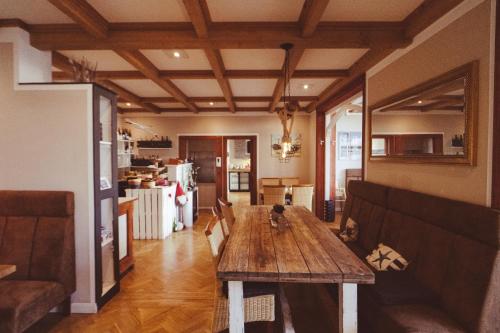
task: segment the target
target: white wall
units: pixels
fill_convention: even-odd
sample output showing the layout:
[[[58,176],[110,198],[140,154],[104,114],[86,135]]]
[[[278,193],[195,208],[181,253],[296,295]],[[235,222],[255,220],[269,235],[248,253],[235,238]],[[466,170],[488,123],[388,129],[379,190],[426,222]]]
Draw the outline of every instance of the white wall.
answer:
[[[95,312],[93,284],[94,276],[94,256],[89,254],[94,253],[93,242],[93,214],[92,143],[91,91],[89,85],[27,85],[15,90],[14,75],[13,48],[12,44],[0,43],[0,100],[2,104],[0,111],[0,145],[2,149],[0,168],[0,188],[12,190],[61,190],[75,192],[76,283],[77,289],[72,298],[72,310],[76,312]],[[38,73],[43,73],[44,69],[40,68]]]
[[[20,83],[47,82],[51,82],[52,78],[51,70],[52,66],[51,51],[40,51],[30,46],[30,38],[29,33],[19,28],[11,28],[0,28],[0,43],[12,43],[14,46],[14,84]]]
[[[161,136],[169,136],[173,143],[173,148],[167,152],[161,151],[162,158],[178,157],[178,135],[257,135],[258,144],[257,146],[258,164],[257,177],[299,177],[302,183],[311,181],[310,168],[313,164],[310,146],[310,117],[306,115],[297,116],[294,126],[293,132],[302,135],[303,141],[302,157],[291,158],[288,163],[280,163],[279,159],[271,156],[271,134],[282,134],[281,123],[276,115],[265,115],[257,116],[235,115],[217,116],[203,115],[199,114],[195,116],[177,117],[154,116],[148,117],[136,117],[130,118],[135,122],[151,127],[150,129]],[[131,129],[133,139],[144,138],[151,138],[150,134],[122,122],[119,126]],[[127,114],[127,118],[132,117]],[[122,115],[121,119],[126,118]]]

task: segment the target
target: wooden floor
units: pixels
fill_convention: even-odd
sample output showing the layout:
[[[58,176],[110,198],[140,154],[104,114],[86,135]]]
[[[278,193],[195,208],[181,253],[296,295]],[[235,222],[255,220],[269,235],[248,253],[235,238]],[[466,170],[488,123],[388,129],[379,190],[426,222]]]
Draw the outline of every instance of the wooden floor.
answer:
[[[49,332],[100,332],[210,332],[213,313],[213,306],[216,284],[214,268],[211,261],[209,248],[203,230],[209,215],[202,212],[200,218],[193,229],[189,229],[176,233],[166,241],[134,241],[136,260],[135,269],[125,276],[121,283],[121,292],[100,310],[98,314],[87,315],[77,314],[65,317],[55,314],[49,315],[29,330],[30,333]],[[337,332],[337,308],[324,285],[307,285],[287,284],[285,290],[290,302],[296,332]]]
[[[234,207],[242,206],[246,205],[250,205],[250,192],[228,192],[228,201],[232,203]]]

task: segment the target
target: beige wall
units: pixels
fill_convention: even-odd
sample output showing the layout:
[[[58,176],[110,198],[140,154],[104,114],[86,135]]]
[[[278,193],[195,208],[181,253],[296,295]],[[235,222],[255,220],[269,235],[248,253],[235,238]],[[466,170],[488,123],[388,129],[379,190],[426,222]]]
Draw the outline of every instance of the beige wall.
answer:
[[[303,143],[302,157],[290,158],[289,163],[280,163],[279,159],[271,156],[271,134],[282,134],[281,125],[277,116],[229,116],[163,117],[135,117],[130,119],[135,122],[152,127],[150,129],[161,136],[169,136],[173,142],[173,148],[166,153],[162,153],[164,157],[178,157],[178,135],[258,135],[258,177],[300,177],[301,182],[310,182],[311,153],[310,148],[310,129],[309,116],[297,116],[294,126],[293,132],[302,135]],[[126,125],[122,122],[120,126],[130,128],[134,138],[150,138],[151,135],[130,125]]]
[[[90,104],[87,98],[91,92],[89,85],[56,86],[50,85],[24,86],[22,90],[14,90],[13,53],[12,44],[0,44],[0,143],[2,150],[0,161],[0,189],[19,190],[61,190],[75,192],[75,219],[76,275],[77,289],[72,298],[72,311],[89,312],[95,311],[93,284],[93,266],[94,256],[88,254],[93,252],[93,214],[92,143]]]
[[[382,99],[471,61],[480,60],[479,79],[479,111],[478,120],[479,124],[476,167],[414,164],[410,165],[380,162],[367,162],[367,180],[388,185],[394,186],[485,205],[488,201],[487,189],[489,121],[489,86],[490,18],[490,1],[485,1],[478,6],[373,76],[368,79],[368,105],[372,105]]]

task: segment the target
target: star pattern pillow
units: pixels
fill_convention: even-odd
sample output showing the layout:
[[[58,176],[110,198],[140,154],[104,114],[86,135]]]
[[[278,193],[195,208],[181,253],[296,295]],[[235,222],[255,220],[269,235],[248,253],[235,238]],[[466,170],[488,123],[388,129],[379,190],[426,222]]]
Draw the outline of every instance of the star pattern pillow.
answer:
[[[406,269],[408,265],[407,260],[401,256],[398,252],[382,243],[380,243],[376,249],[372,251],[372,253],[366,257],[367,262],[374,268],[378,271],[402,271]]]
[[[353,219],[349,218],[348,219],[344,231],[341,232],[339,236],[344,242],[352,242],[357,241],[359,233],[359,227],[357,223]]]

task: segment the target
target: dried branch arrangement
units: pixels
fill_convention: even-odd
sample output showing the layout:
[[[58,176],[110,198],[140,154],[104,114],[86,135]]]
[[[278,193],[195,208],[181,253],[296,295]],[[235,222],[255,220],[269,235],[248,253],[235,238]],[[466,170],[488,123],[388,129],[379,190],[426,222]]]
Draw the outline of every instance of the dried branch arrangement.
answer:
[[[84,57],[79,61],[72,59],[69,60],[72,66],[73,76],[73,80],[76,82],[94,82],[97,68],[97,63],[92,64]]]

